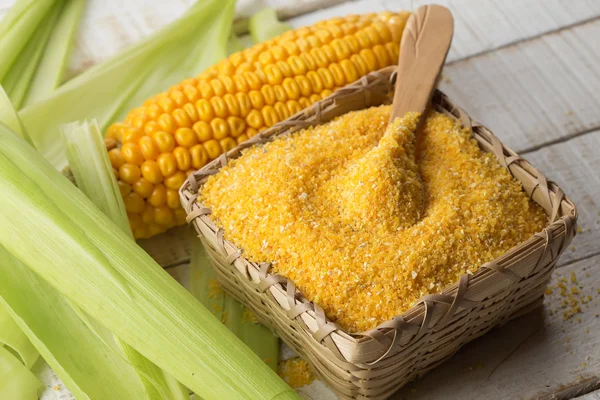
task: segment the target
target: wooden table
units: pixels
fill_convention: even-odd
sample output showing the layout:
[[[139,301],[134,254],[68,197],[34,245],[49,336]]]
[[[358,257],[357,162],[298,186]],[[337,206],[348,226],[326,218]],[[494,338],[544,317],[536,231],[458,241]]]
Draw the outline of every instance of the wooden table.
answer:
[[[328,17],[384,10],[413,9],[425,3],[439,3],[450,8],[456,18],[455,37],[440,87],[475,118],[492,129],[504,142],[557,182],[575,202],[579,210],[579,232],[571,248],[563,255],[554,275],[555,280],[575,274],[583,295],[593,299],[582,307],[582,313],[565,320],[560,306],[564,299],[556,290],[547,297],[544,308],[516,320],[467,345],[451,360],[395,395],[394,399],[559,399],[600,400],[600,366],[600,0],[411,0],[363,0],[342,3],[338,0],[242,0],[238,6],[238,16],[247,15],[261,5],[267,4],[278,8],[294,26],[303,26]],[[126,4],[116,0],[91,0],[70,66],[72,74],[109,57],[182,14],[194,0],[131,0]],[[320,381],[299,390],[314,400],[335,399],[334,395]],[[184,280],[187,264],[183,261],[168,270],[175,276]],[[0,9],[12,4],[15,0],[0,0]]]

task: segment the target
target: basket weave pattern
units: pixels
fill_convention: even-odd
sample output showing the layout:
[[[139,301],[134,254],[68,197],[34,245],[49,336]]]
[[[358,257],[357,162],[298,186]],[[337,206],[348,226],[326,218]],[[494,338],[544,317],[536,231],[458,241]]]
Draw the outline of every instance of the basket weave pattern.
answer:
[[[224,239],[223,230],[218,228],[210,216],[211,210],[197,201],[198,191],[208,176],[214,174],[231,159],[238,157],[243,149],[271,140],[278,135],[290,133],[328,121],[347,112],[390,103],[395,77],[393,66],[368,75],[288,119],[277,124],[223,155],[189,177],[180,190],[181,202],[205,247],[217,272],[218,279],[228,293],[252,309],[260,322],[272,328],[289,345],[311,363],[318,375],[343,398],[360,399],[385,399],[406,383],[442,363],[463,345],[498,325],[532,310],[541,304],[545,289],[558,257],[566,249],[575,233],[577,214],[575,206],[559,187],[510,149],[506,148],[496,136],[485,127],[475,122],[439,90],[433,97],[433,107],[469,127],[482,150],[494,154],[502,166],[521,182],[526,193],[547,212],[549,224],[544,230],[500,257],[480,267],[474,275],[462,275],[458,282],[444,289],[441,293],[423,296],[411,309],[371,330],[357,334],[349,334],[327,318],[322,308],[306,299],[297,291],[293,282],[282,276],[271,274],[269,262],[259,264],[248,261],[234,244]]]

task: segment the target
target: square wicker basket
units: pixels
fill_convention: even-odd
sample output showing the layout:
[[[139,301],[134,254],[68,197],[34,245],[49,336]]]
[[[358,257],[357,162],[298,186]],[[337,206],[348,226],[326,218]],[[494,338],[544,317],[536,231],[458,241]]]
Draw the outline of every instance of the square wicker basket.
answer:
[[[467,114],[439,91],[433,97],[433,108],[460,121],[464,126],[471,127],[473,135],[482,149],[495,155],[502,166],[521,182],[526,193],[547,212],[549,223],[545,229],[500,257],[479,267],[474,275],[462,275],[458,282],[444,289],[441,293],[424,296],[411,309],[371,330],[357,334],[349,334],[327,318],[321,307],[308,301],[297,291],[293,282],[282,276],[271,274],[269,262],[258,264],[248,261],[234,244],[224,239],[223,233],[210,218],[211,210],[196,201],[198,191],[208,175],[214,174],[231,159],[239,156],[241,150],[259,143],[267,142],[276,136],[328,121],[349,111],[390,103],[395,77],[393,66],[368,75],[288,119],[264,131],[191,175],[180,190],[182,204],[198,233],[225,290],[254,311],[259,321],[270,327],[292,348],[311,363],[317,373],[343,399],[385,399],[408,382],[422,375],[453,355],[462,345],[484,334],[493,327],[532,310],[541,304],[546,286],[558,258],[567,247],[575,233],[577,212],[573,203],[556,184],[550,182],[530,164],[502,144],[498,138],[486,128],[471,120]]]

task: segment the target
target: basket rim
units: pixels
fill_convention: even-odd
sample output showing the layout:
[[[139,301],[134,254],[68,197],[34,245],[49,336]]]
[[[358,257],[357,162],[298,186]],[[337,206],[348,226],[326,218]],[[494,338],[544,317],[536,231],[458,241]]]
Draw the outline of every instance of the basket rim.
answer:
[[[305,120],[314,116],[319,120],[323,110],[345,100],[349,94],[375,86],[389,92],[395,82],[395,67],[388,67],[369,74],[287,119],[278,123],[219,157],[189,176],[179,191],[181,203],[187,214],[187,223],[193,223],[203,242],[220,249],[227,258],[246,279],[254,282],[262,293],[270,291],[272,296],[279,296],[278,304],[287,314],[289,319],[302,319],[305,328],[319,343],[324,344],[341,360],[350,361],[339,350],[340,341],[346,341],[346,347],[359,346],[371,341],[376,341],[380,345],[371,362],[362,363],[367,366],[375,364],[385,358],[397,344],[404,345],[410,344],[432,327],[431,323],[442,325],[460,310],[468,310],[480,302],[465,298],[466,291],[479,281],[484,280],[495,274],[511,282],[527,278],[527,274],[512,268],[515,261],[528,257],[537,249],[543,247],[542,253],[533,269],[548,255],[555,261],[576,233],[577,209],[573,202],[556,183],[550,181],[527,161],[505,145],[485,126],[471,119],[469,115],[440,90],[436,90],[432,102],[437,110],[461,122],[463,126],[469,127],[483,149],[495,155],[499,162],[514,177],[516,172],[532,175],[538,183],[530,188],[530,198],[548,211],[550,208],[549,223],[542,231],[495,259],[482,265],[471,275],[463,274],[456,283],[447,286],[439,293],[426,295],[419,299],[411,308],[367,331],[349,333],[327,318],[321,307],[305,298],[292,281],[280,275],[269,273],[270,262],[254,263],[242,256],[243,252],[235,244],[224,239],[223,232],[210,217],[211,210],[201,203],[196,201],[199,189],[206,178],[216,173],[232,159],[239,157],[244,149],[266,142],[277,136],[295,132],[313,124]],[[555,239],[563,237],[562,244],[556,254],[547,251]],[[373,99],[364,99],[367,105]]]

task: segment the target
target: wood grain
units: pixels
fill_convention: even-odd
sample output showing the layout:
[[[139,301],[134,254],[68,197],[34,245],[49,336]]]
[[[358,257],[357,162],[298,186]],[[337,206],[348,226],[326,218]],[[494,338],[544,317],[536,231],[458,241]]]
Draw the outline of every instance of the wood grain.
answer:
[[[409,111],[424,113],[436,86],[452,40],[453,32],[453,20],[452,15],[446,7],[434,5],[426,5],[418,8],[408,19],[401,42],[395,89],[390,117],[390,121],[402,117]]]

